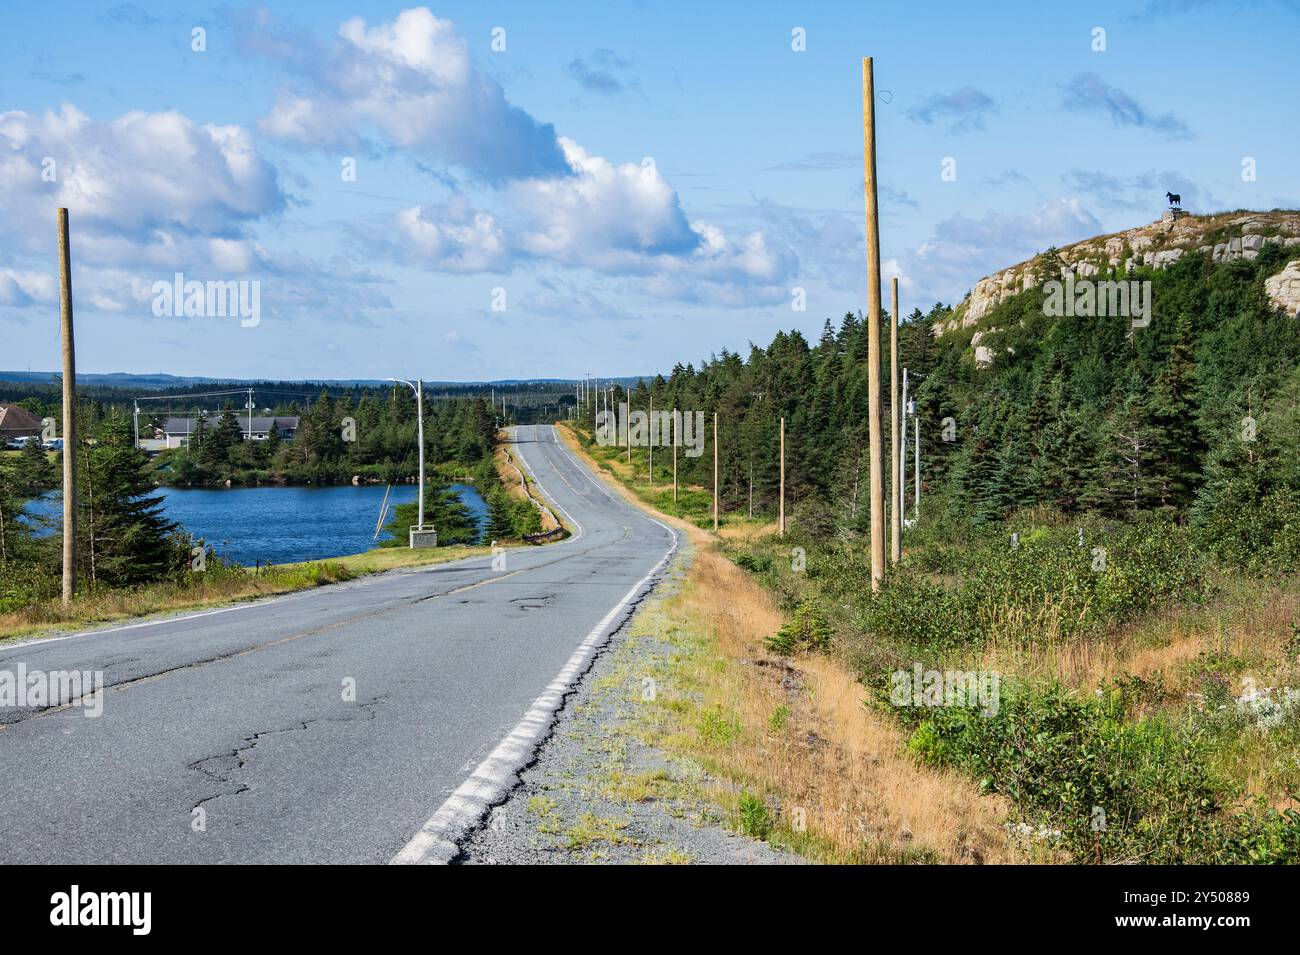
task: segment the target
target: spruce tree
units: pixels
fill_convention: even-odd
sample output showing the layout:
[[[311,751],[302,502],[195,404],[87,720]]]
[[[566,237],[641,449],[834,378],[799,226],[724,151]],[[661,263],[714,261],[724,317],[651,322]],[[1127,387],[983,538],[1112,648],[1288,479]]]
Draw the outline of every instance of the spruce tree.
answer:
[[[1196,385],[1189,330],[1184,322],[1167,363],[1159,373],[1153,385],[1148,403],[1151,423],[1153,492],[1160,507],[1180,510],[1190,504],[1201,481],[1201,463],[1205,448],[1197,424],[1198,410],[1195,394]]]
[[[1086,488],[1084,498],[1087,505],[1112,516],[1132,518],[1160,503],[1164,485],[1160,480],[1157,469],[1157,440],[1146,398],[1136,382],[1132,382],[1122,402],[1110,415],[1103,426],[1097,463]]]
[[[242,430],[233,410],[228,408],[223,412],[216,425],[210,432],[200,452],[200,461],[204,467],[221,474],[228,466],[232,449],[236,448],[242,440]]]
[[[124,586],[158,580],[179,568],[184,554],[171,535],[178,525],[164,518],[162,498],[153,493],[154,485],[148,474],[148,456],[134,446],[130,422],[123,414],[110,414],[100,426],[95,444],[84,447],[78,499],[81,573],[91,585]]]
[[[59,478],[55,468],[39,441],[34,440],[26,443],[13,463],[12,479],[16,493],[25,498],[33,498],[58,485]]]
[[[488,496],[488,506],[487,523],[485,531],[488,540],[502,541],[516,536],[510,503],[504,492],[499,489],[494,489]]]

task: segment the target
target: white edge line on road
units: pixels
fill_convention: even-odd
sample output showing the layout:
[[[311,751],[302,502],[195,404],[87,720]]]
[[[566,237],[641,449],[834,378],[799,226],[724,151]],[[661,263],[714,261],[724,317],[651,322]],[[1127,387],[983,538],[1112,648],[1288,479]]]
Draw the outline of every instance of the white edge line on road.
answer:
[[[668,550],[650,572],[629,590],[626,594],[588,634],[557,676],[534,702],[519,723],[425,823],[417,834],[390,860],[390,864],[448,864],[460,853],[459,841],[478,824],[488,809],[514,788],[518,772],[529,762],[537,748],[546,737],[565,698],[588,667],[595,652],[612,634],[614,622],[628,605],[667,564],[677,550],[678,536],[675,530],[655,520],[671,534],[672,542]],[[584,473],[588,470],[574,459]]]

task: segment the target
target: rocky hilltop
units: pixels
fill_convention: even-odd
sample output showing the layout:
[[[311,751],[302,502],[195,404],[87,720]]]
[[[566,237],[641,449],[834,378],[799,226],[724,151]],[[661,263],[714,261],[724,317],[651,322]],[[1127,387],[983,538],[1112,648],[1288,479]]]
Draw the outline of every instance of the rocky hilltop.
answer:
[[[1076,279],[1122,277],[1140,268],[1164,269],[1192,250],[1206,254],[1215,262],[1226,262],[1238,258],[1254,259],[1268,243],[1296,249],[1296,257],[1284,270],[1266,281],[1266,290],[1274,306],[1292,315],[1300,315],[1300,211],[1236,212],[1200,217],[1173,209],[1155,222],[1129,230],[1086,240],[1055,250],[1059,261],[1046,252],[978,281],[966,298],[954,310],[952,319],[936,324],[932,332],[937,336],[974,325],[1004,299],[1041,284],[1048,279],[1072,274]]]

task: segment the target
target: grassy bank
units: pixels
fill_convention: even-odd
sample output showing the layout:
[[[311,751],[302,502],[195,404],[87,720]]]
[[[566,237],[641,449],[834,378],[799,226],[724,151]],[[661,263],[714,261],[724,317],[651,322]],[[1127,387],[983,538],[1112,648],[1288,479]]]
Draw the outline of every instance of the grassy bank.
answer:
[[[712,801],[739,832],[832,863],[903,862],[992,863],[1050,857],[1050,850],[1018,844],[1003,824],[1012,808],[1007,800],[986,794],[959,772],[923,764],[907,752],[908,734],[891,719],[861,704],[868,692],[840,659],[828,654],[787,657],[772,652],[765,641],[790,621],[772,592],[724,556],[717,539],[693,526],[707,515],[686,512],[692,523],[659,508],[656,513],[689,534],[694,551],[685,586],[675,596],[654,601],[636,618],[629,640],[670,646],[669,652],[647,652],[638,659],[656,692],[640,699],[636,732],[643,741],[677,757],[698,760],[713,781],[699,783],[694,796]],[[597,447],[593,456],[562,426],[561,436],[626,495],[644,503],[659,501],[665,492],[628,479],[632,474],[645,478],[645,468],[628,470],[624,459]],[[762,534],[763,524],[735,521],[725,529],[734,541]],[[644,798],[652,798],[659,781],[640,780]]]
[[[831,650],[850,662],[870,691],[869,704],[907,729],[914,758],[930,765],[953,768],[1014,802],[1020,831],[1045,847],[1086,862],[1233,863],[1300,861],[1299,762],[1300,582],[1292,575],[1247,574],[1221,566],[1202,551],[1185,528],[1167,523],[1066,525],[1048,512],[1018,514],[1009,524],[959,537],[940,527],[921,528],[877,595],[870,593],[868,549],[859,541],[758,537],[728,546],[730,556],[807,622],[785,649],[809,649],[808,633],[823,633]],[[997,683],[992,708],[940,689],[919,703],[919,690],[895,694],[897,676],[918,671]],[[806,561],[792,562],[791,549],[800,548]]]

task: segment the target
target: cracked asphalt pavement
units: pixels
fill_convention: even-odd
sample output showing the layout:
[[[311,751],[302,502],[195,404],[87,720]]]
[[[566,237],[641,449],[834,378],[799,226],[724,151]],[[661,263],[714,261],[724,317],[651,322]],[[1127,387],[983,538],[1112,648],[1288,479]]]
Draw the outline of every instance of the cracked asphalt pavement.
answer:
[[[509,550],[502,571],[487,556],[388,574],[189,616],[124,624],[66,637],[0,646],[0,670],[104,672],[102,715],[90,719],[81,708],[0,708],[0,863],[378,863],[390,860],[527,712],[594,627],[660,562],[673,544],[673,533],[610,492],[560,443],[550,426],[517,428],[512,437],[516,454],[549,499],[582,528],[559,544]]]

